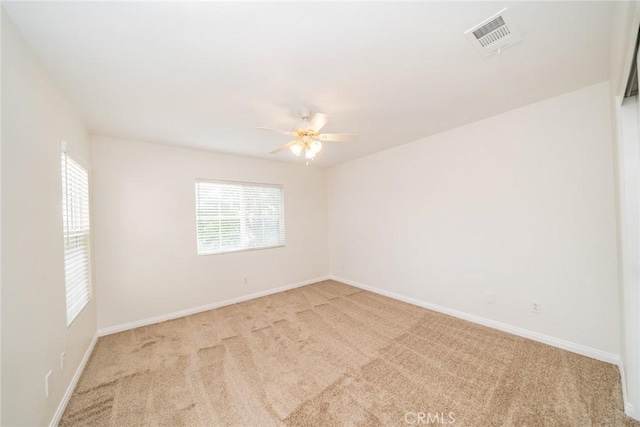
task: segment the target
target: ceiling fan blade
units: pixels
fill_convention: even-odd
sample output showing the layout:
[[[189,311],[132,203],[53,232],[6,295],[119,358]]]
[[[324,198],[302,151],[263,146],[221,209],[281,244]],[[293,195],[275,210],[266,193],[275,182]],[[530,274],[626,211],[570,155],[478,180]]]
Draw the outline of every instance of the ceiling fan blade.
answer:
[[[317,137],[320,141],[327,142],[352,142],[357,140],[359,136],[358,134],[321,134]]]
[[[275,149],[268,153],[271,154],[275,154],[284,150],[288,148],[297,143],[298,143],[298,140],[294,140]]]
[[[263,127],[259,127],[256,129],[264,130],[268,131],[275,132],[286,135],[290,136],[294,136],[295,135],[291,132],[284,131],[270,128]]]
[[[310,129],[314,132],[318,132],[320,129],[326,125],[330,117],[326,115],[321,113],[316,113],[313,117],[309,123],[308,129]]]

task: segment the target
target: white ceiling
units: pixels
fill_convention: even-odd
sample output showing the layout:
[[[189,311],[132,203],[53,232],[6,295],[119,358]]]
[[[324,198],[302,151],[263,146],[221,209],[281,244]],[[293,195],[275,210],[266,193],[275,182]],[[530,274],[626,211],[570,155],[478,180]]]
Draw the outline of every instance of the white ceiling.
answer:
[[[359,143],[326,145],[326,154],[315,162],[323,166],[333,165],[607,79],[612,2],[369,2],[262,2],[258,3],[94,2],[3,2],[3,6],[74,104],[92,134],[202,148],[216,151],[302,162],[286,151],[272,157],[265,153],[288,140],[286,136],[256,130],[257,125],[288,130],[298,121],[297,109],[308,106],[333,118],[323,131],[361,134]],[[481,58],[462,33],[507,5],[524,41],[491,58]]]

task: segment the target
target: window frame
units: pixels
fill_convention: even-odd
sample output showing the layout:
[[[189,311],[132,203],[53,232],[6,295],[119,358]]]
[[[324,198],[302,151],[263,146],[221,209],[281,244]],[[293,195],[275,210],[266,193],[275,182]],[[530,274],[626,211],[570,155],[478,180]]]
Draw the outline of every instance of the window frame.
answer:
[[[64,267],[65,299],[65,309],[67,328],[69,328],[86,308],[93,298],[92,262],[92,239],[90,189],[90,177],[89,170],[84,167],[66,152],[66,144],[63,140],[61,155],[61,196],[63,251]],[[79,208],[82,215],[86,214],[86,232],[80,233],[81,239],[86,243],[86,274],[82,278],[81,288],[86,294],[86,300],[82,302],[81,307],[71,314],[69,308],[69,287],[70,285],[68,271],[68,239],[73,237],[77,238],[79,233],[69,232],[69,223],[72,219],[73,213],[70,217],[69,212],[74,212],[78,213]],[[69,167],[70,164],[86,177],[86,194],[75,195],[71,194],[70,176]],[[74,207],[70,208],[70,202],[77,198],[86,198],[86,206]],[[85,207],[87,212],[83,212]]]
[[[274,249],[286,247],[285,195],[284,185],[279,184],[255,182],[197,178],[195,181],[195,216],[196,240],[195,238],[197,256],[209,256],[252,251]],[[198,224],[199,220],[199,194],[198,187],[199,183],[230,185],[245,187],[258,187],[275,188],[279,189],[281,193],[280,202],[280,206],[281,218],[279,218],[280,227],[279,232],[282,243],[267,246],[245,247],[234,249],[227,249],[214,252],[200,252],[200,236]],[[242,215],[239,215],[240,221],[243,219]]]

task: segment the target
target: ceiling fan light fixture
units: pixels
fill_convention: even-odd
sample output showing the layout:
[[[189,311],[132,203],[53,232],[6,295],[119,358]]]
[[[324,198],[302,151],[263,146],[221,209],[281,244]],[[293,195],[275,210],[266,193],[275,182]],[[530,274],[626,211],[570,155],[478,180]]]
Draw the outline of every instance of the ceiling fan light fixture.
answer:
[[[310,150],[314,153],[314,155],[320,152],[322,148],[322,144],[320,141],[314,140],[309,146]]]
[[[298,144],[295,144],[290,147],[290,150],[294,155],[299,157],[300,156],[303,149],[302,145]]]
[[[306,148],[305,151],[305,157],[308,161],[309,160],[313,159],[316,155],[317,153],[314,152],[310,149],[312,148]]]

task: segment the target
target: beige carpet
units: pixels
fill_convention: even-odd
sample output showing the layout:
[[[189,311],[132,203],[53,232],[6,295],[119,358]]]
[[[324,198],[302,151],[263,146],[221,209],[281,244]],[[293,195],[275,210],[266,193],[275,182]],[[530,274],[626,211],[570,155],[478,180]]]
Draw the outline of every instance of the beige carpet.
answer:
[[[564,426],[614,426],[637,425],[624,415],[619,374],[615,366],[404,303],[332,281],[327,281],[274,295],[100,338],[59,425],[124,426],[260,426],[283,425],[316,426],[347,425]]]

